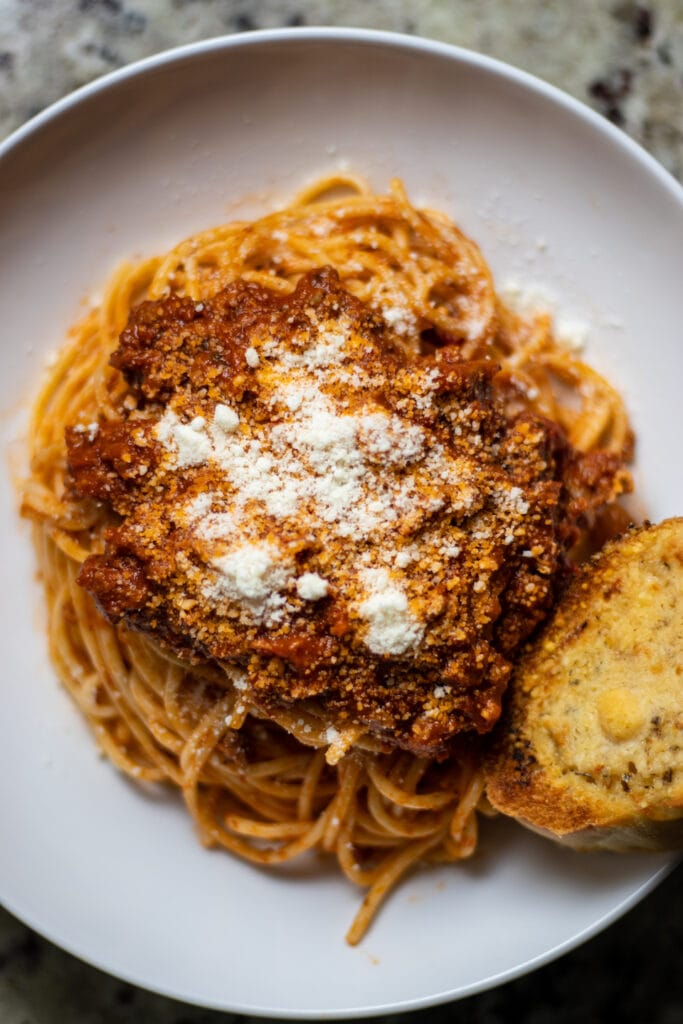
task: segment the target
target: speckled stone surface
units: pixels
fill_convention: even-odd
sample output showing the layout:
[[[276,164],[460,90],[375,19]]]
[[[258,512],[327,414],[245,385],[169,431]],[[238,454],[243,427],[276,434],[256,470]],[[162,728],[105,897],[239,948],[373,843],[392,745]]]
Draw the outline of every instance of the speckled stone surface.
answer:
[[[129,62],[178,44],[231,32],[268,27],[302,25],[353,25],[420,34],[475,49],[515,64],[559,86],[609,117],[650,150],[671,172],[683,179],[683,0],[644,3],[616,0],[307,0],[6,0],[0,0],[0,135],[6,134],[52,101],[93,78]]]
[[[288,25],[353,25],[415,33],[476,49],[519,66],[565,89],[622,127],[683,181],[683,0],[640,3],[607,0],[285,0],[0,0],[0,138],[65,93],[116,67],[174,45],[229,32]],[[462,1002],[385,1021],[546,1024],[683,1024],[683,870],[679,869],[620,923],[569,955],[527,977]],[[241,1019],[184,1006],[112,979],[57,949],[0,910],[0,1024],[208,1024]]]

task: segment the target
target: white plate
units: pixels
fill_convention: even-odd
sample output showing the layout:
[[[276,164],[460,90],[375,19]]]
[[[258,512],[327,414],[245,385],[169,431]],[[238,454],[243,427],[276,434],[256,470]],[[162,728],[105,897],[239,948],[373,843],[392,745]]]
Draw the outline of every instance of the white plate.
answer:
[[[589,356],[624,391],[638,432],[639,485],[654,519],[683,511],[683,475],[677,471],[676,440],[683,426],[680,270],[683,247],[682,191],[648,156],[604,121],[548,86],[489,59],[430,42],[349,29],[259,33],[193,45],[113,74],[54,106],[21,130],[0,149],[1,399],[3,429],[10,438],[36,384],[43,360],[120,259],[162,250],[189,233],[233,216],[262,212],[313,177],[346,161],[382,189],[391,175],[401,175],[414,199],[445,209],[480,243],[501,283],[508,277],[554,290],[562,315],[591,323]],[[286,1016],[351,1016],[421,1006],[481,990],[531,968],[580,942],[632,905],[668,870],[666,857],[573,856],[503,821],[484,828],[479,855],[465,867],[421,871],[393,895],[361,947],[350,950],[342,940],[359,896],[333,869],[309,864],[267,873],[200,847],[176,797],[134,787],[96,756],[92,739],[55,680],[47,660],[27,529],[16,519],[15,496],[3,473],[0,515],[3,633],[0,884],[7,907],[58,944],[116,975],[188,1001],[237,1011]]]

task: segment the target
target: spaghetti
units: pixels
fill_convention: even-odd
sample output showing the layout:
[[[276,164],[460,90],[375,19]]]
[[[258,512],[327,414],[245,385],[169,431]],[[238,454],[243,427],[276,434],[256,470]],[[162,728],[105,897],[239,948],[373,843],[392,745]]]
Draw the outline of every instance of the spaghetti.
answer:
[[[67,473],[65,429],[87,435],[135,410],[130,381],[109,363],[133,309],[142,300],[184,295],[201,307],[234,281],[250,282],[275,295],[290,296],[296,284],[325,265],[334,268],[344,289],[381,316],[408,357],[417,358],[444,345],[455,350],[461,362],[486,361],[502,366],[495,385],[511,421],[525,412],[556,423],[576,450],[597,457],[571,517],[586,539],[601,509],[630,485],[622,464],[630,457],[632,439],[622,402],[610,385],[555,340],[549,315],[518,316],[498,301],[489,270],[476,246],[442,214],[413,209],[398,182],[382,197],[354,176],[337,175],[315,183],[286,208],[255,221],[233,223],[195,235],[164,256],[121,267],[109,283],[102,305],[78,324],[52,367],[36,404],[30,429],[31,472],[23,491],[22,512],[32,519],[48,606],[50,654],[61,679],[91,725],[102,749],[120,769],[139,781],[170,782],[180,789],[205,845],[219,845],[256,864],[278,864],[312,849],[334,855],[346,877],[369,890],[346,939],[358,943],[386,894],[416,862],[453,862],[472,855],[477,842],[477,812],[486,809],[476,738],[469,734],[449,740],[447,755],[424,756],[347,717],[343,729],[331,729],[323,702],[308,699],[295,705],[245,699],[242,683],[219,658],[188,658],[144,632],[106,619],[76,578],[85,560],[106,550],[106,530],[119,521],[108,504],[74,492]]]

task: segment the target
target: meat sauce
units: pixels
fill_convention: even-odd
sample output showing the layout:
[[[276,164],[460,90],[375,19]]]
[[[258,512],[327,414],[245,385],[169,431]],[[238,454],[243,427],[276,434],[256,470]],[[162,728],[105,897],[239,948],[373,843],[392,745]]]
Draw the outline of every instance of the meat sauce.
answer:
[[[187,660],[227,664],[242,673],[245,698],[263,713],[313,700],[331,727],[362,726],[386,745],[430,756],[444,756],[457,734],[493,728],[516,653],[552,607],[568,569],[566,555],[580,522],[620,491],[620,460],[602,452],[584,456],[573,451],[558,426],[527,412],[508,416],[493,361],[462,362],[455,342],[421,354],[410,353],[380,317],[343,289],[334,270],[325,268],[305,276],[287,297],[240,280],[203,303],[175,295],[134,308],[112,359],[131,389],[119,421],[100,423],[94,432],[77,425],[67,430],[69,484],[76,496],[96,500],[116,515],[103,553],[88,557],[78,579],[112,622],[123,621]]]

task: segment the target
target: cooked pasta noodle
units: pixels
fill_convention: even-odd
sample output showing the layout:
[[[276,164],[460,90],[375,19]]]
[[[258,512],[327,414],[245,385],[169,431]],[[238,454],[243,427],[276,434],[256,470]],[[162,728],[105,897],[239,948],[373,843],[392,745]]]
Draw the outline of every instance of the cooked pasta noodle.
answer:
[[[49,373],[36,403],[30,429],[30,474],[23,487],[22,510],[32,521],[49,612],[49,651],[60,678],[92,727],[100,747],[118,768],[137,780],[178,786],[206,846],[218,845],[256,864],[279,864],[312,849],[334,856],[348,880],[369,889],[347,938],[357,943],[389,890],[417,861],[452,862],[471,856],[477,841],[477,808],[482,806],[482,782],[476,742],[456,742],[449,757],[438,760],[386,748],[362,726],[350,725],[330,743],[324,714],[316,703],[267,715],[245,702],[219,665],[186,663],[142,633],[107,621],[77,582],[78,569],[89,554],[102,551],[112,513],[96,502],[74,496],[66,485],[65,428],[71,424],[119,419],[128,399],[128,384],[108,360],[136,302],[177,292],[199,302],[237,279],[256,282],[277,293],[288,294],[301,276],[326,264],[336,269],[345,288],[380,313],[407,348],[444,342],[460,346],[462,359],[492,359],[502,366],[501,381],[511,409],[527,408],[557,423],[581,452],[602,448],[627,460],[632,439],[622,402],[612,387],[555,339],[548,313],[524,318],[505,308],[496,295],[490,272],[478,248],[443,214],[414,209],[397,181],[387,195],[377,195],[357,177],[339,174],[315,183],[285,208],[255,221],[232,223],[196,234],[163,256],[119,268],[107,285],[104,300],[76,326]]]

